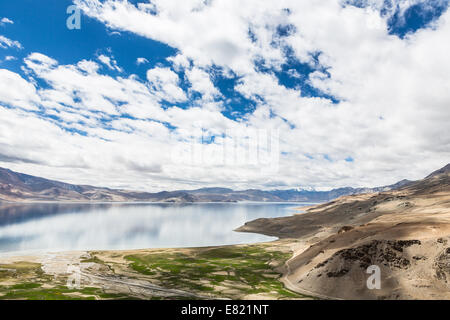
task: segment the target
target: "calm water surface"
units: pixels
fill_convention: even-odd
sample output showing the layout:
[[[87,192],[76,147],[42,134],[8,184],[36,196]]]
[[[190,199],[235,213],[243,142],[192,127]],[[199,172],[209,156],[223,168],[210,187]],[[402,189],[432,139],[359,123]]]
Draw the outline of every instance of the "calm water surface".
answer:
[[[309,204],[277,203],[204,203],[202,204],[22,204],[0,204],[0,253],[16,251],[55,251],[78,250],[109,250],[151,248],[190,247],[252,243],[272,240],[276,238],[255,234],[234,232],[233,230],[247,222],[259,218],[288,216],[294,213],[293,208]]]

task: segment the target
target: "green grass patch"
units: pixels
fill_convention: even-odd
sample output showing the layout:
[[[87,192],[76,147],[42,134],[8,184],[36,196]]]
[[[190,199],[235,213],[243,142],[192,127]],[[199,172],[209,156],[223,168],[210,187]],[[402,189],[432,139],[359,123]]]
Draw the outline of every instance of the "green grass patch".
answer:
[[[20,283],[22,284],[18,284],[11,286],[11,289],[31,289],[38,288],[42,286],[42,284],[38,283]]]
[[[280,275],[268,264],[275,261],[282,264],[291,257],[289,253],[267,250],[260,246],[247,246],[241,247],[231,246],[216,248],[198,249],[196,253],[192,255],[181,253],[161,253],[135,254],[124,257],[130,262],[129,267],[141,274],[152,276],[164,286],[194,292],[205,292],[221,294],[215,290],[214,286],[221,286],[226,288],[233,289],[243,295],[258,293],[276,293],[278,298],[298,298],[305,297],[285,288],[279,280]],[[235,294],[229,298],[236,298]]]
[[[100,259],[96,256],[92,256],[92,257],[88,259],[84,259],[79,262],[83,263],[90,263],[105,264],[105,262]]]
[[[42,285],[38,283],[23,283],[11,286],[4,286],[0,288],[0,293],[4,294],[0,296],[0,300],[94,300],[98,298],[103,299],[136,299],[136,298],[123,294],[109,293],[105,293],[102,289],[94,287],[84,287],[80,289],[69,289],[68,287],[61,285],[57,285],[52,288],[41,288]]]

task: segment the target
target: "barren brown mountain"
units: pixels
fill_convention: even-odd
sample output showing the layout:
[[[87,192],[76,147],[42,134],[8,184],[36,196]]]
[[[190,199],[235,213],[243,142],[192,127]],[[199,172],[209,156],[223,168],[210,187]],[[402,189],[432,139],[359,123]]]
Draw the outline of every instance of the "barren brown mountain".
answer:
[[[312,294],[321,297],[351,299],[450,299],[450,164],[423,179],[393,191],[342,197],[331,202],[307,208],[305,212],[294,216],[274,219],[261,219],[249,222],[238,230],[246,232],[256,232],[291,240],[295,255],[287,263],[283,280],[288,287],[299,292]],[[368,289],[366,282],[369,276],[366,269],[372,265],[378,266],[381,271],[381,289]]]

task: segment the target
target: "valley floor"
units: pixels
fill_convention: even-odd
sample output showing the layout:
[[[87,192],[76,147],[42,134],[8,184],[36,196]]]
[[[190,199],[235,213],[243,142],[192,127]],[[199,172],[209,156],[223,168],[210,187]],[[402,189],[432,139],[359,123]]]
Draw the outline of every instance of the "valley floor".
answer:
[[[277,241],[263,244],[200,248],[119,251],[72,252],[16,257],[0,257],[0,299],[307,299],[310,297],[288,290],[279,279],[285,271],[285,263],[291,256],[290,241]]]

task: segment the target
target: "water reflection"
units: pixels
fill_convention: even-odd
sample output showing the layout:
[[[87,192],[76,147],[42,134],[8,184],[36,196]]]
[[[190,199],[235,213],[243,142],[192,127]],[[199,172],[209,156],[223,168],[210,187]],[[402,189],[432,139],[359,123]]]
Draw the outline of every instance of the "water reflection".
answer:
[[[46,204],[0,205],[0,252],[15,251],[47,251],[151,248],[205,246],[260,242],[274,239],[263,235],[233,232],[233,230],[248,221],[264,217],[279,217],[293,214],[291,208],[300,204],[273,204],[251,203],[240,204],[228,203],[210,203],[206,204]]]

